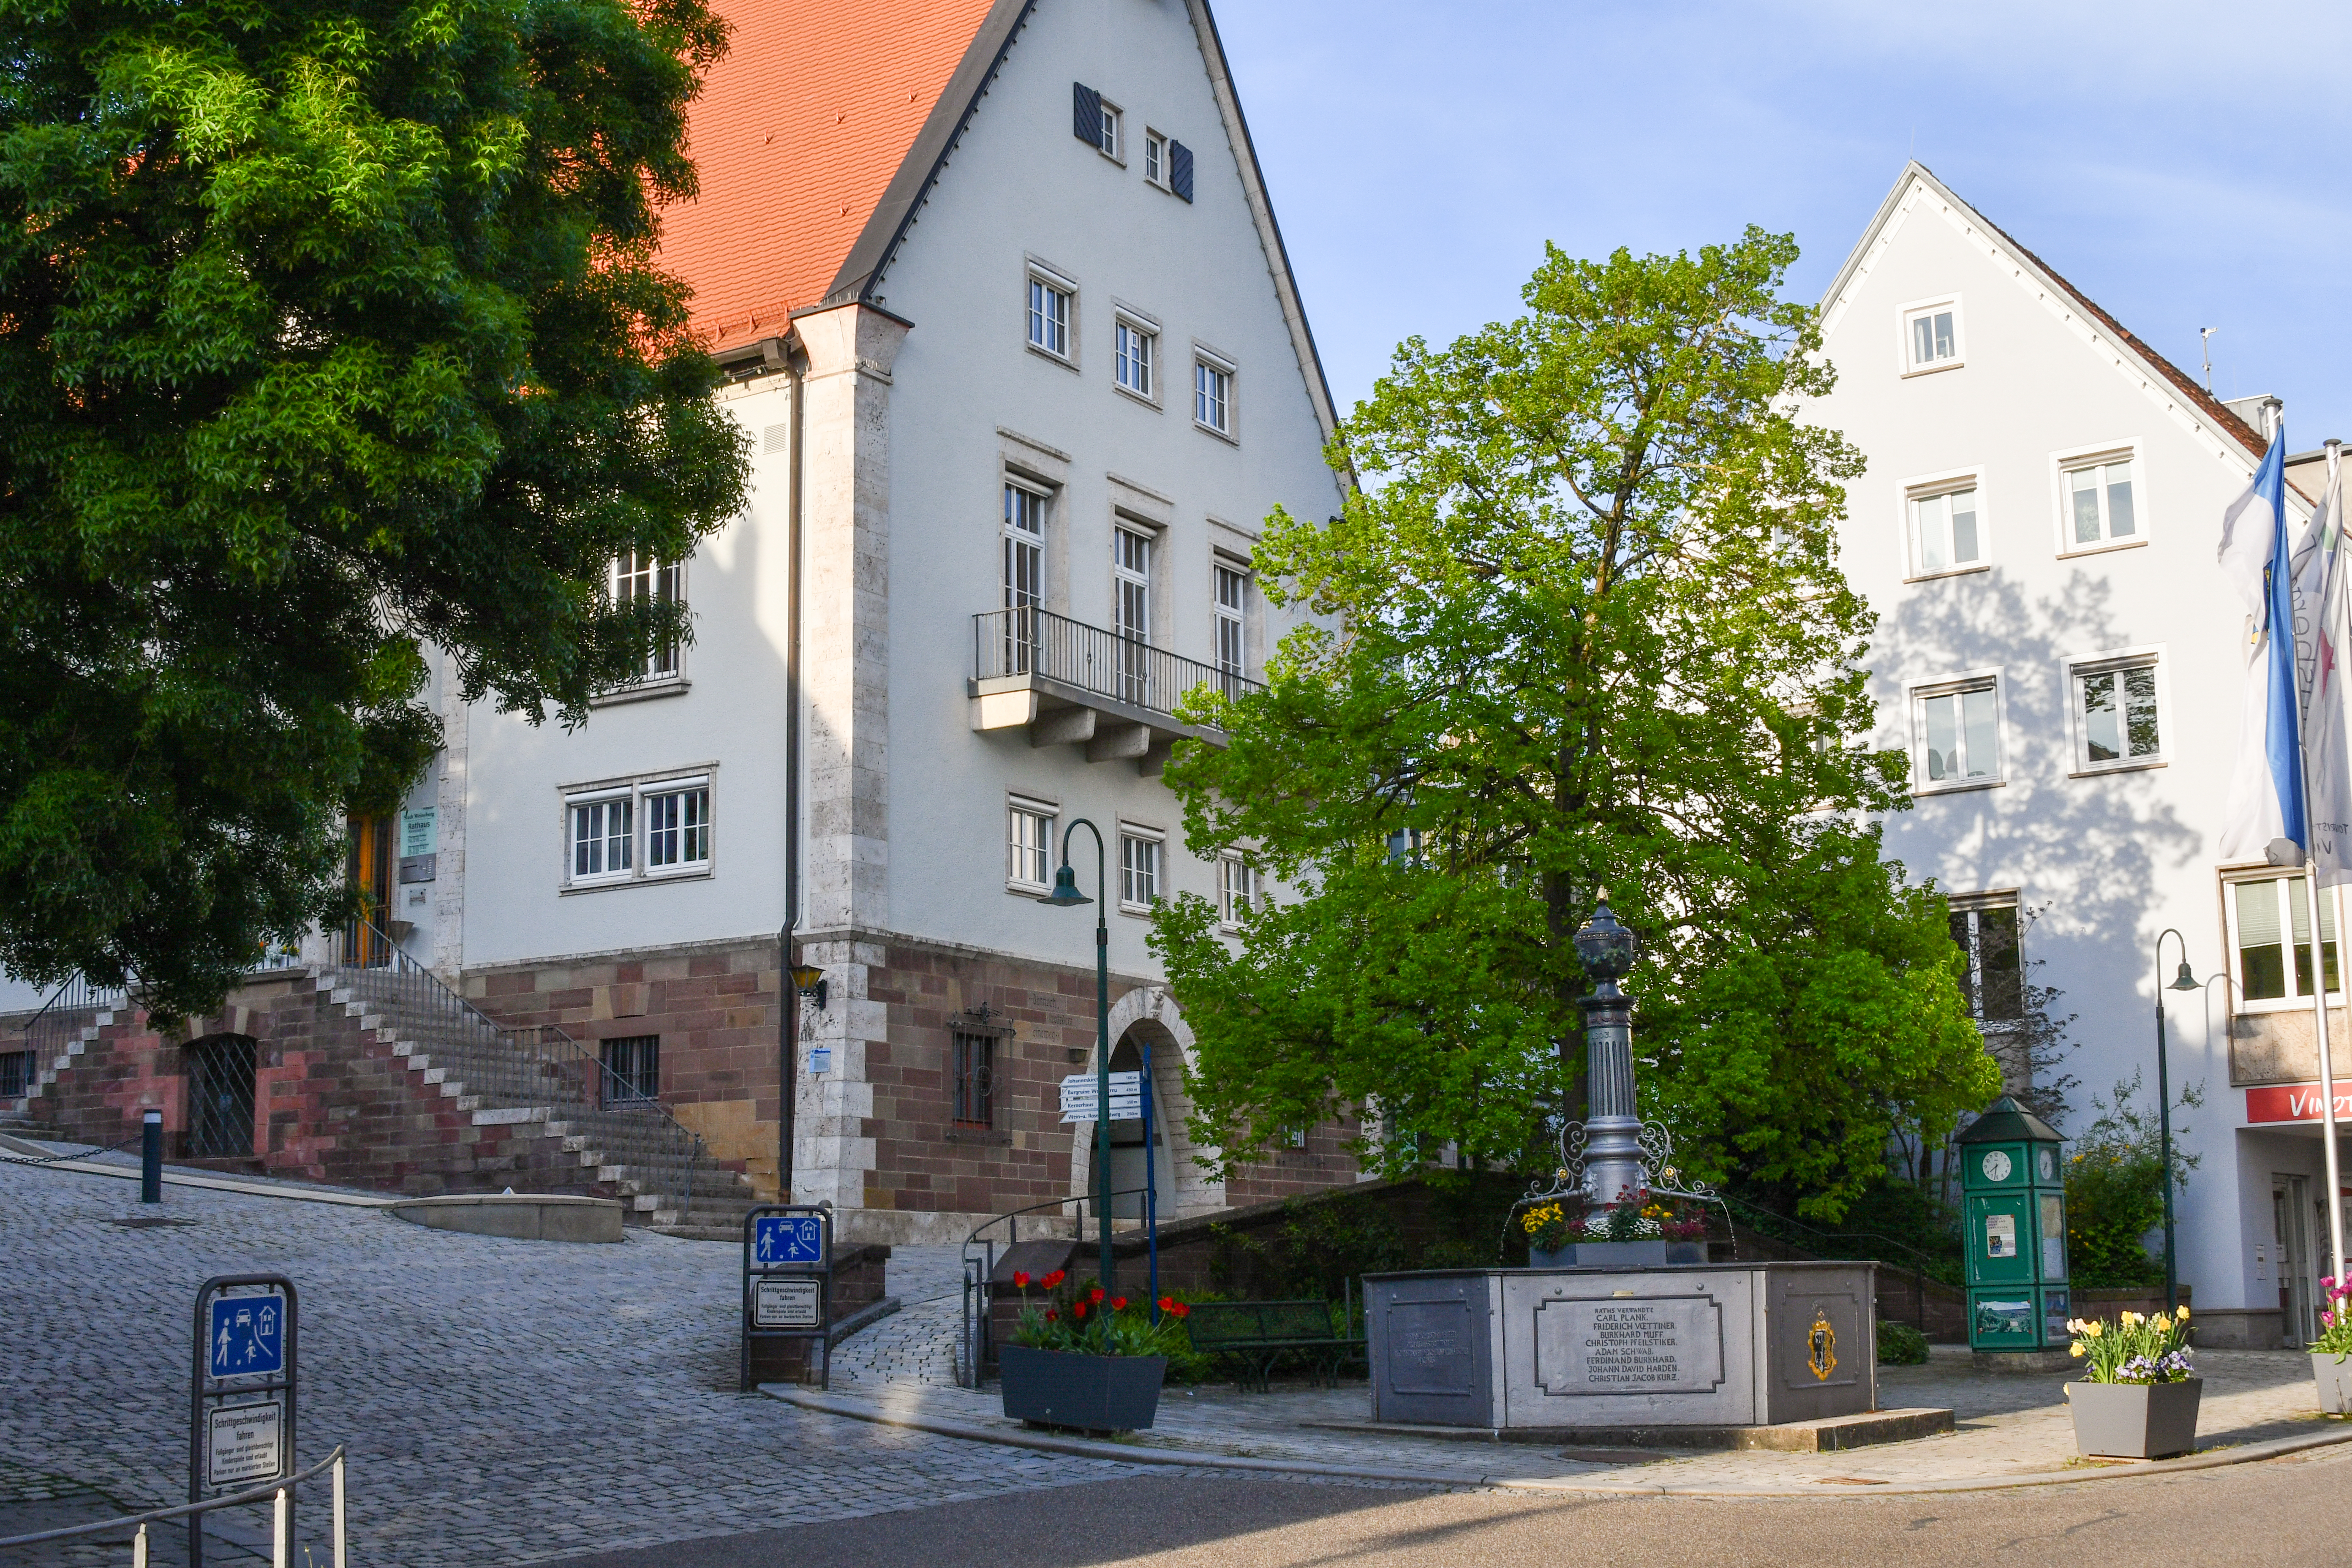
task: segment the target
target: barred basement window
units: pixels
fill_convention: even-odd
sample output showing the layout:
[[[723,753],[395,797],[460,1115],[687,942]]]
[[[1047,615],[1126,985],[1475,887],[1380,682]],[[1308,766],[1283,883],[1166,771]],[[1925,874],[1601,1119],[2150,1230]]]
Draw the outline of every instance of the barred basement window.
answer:
[[[183,1048],[188,1080],[188,1153],[194,1159],[242,1158],[253,1155],[256,1106],[256,1042],[247,1037],[226,1036],[193,1042]]]
[[[979,1129],[992,1129],[995,1095],[995,1056],[997,1036],[958,1032],[952,1037],[953,1120],[958,1126]]]
[[[657,1100],[659,1097],[659,1036],[610,1038],[602,1043],[604,1101],[607,1104],[626,1104]]]

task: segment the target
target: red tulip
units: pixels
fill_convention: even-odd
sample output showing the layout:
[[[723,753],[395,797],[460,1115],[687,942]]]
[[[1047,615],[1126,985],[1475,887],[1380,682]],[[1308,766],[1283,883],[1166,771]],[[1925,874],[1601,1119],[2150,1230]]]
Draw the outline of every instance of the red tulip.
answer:
[[[1050,1322],[1058,1321],[1058,1312],[1055,1310],[1049,1308],[1045,1314],[1045,1321]]]
[[[1080,1300],[1073,1304],[1074,1316],[1082,1320],[1086,1313],[1087,1304],[1086,1300]]]
[[[1127,1299],[1123,1297],[1112,1299],[1110,1305],[1114,1310],[1124,1310],[1127,1305]]]
[[[1013,1277],[1013,1282],[1017,1289],[1024,1290],[1030,1286],[1030,1275],[1025,1271],[1016,1271]]]
[[[1065,1280],[1066,1270],[1057,1269],[1044,1278],[1040,1283],[1044,1289],[1052,1289],[1058,1288]]]
[[[1106,1291],[1102,1287],[1097,1286],[1092,1289],[1088,1300],[1098,1303],[1105,1299]]]
[[[1163,1296],[1157,1303],[1161,1311],[1171,1311],[1175,1310],[1176,1304],[1171,1297]]]

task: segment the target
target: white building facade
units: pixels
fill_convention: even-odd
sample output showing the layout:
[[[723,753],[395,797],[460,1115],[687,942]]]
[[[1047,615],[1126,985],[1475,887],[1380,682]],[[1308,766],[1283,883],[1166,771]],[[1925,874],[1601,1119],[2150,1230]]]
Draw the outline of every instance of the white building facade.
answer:
[[[1076,818],[1100,829],[1107,887],[1083,828],[1069,847],[1084,892],[1107,899],[1115,1068],[1152,1061],[1160,1215],[1200,1212],[1353,1179],[1335,1127],[1224,1183],[1207,1179],[1183,1125],[1186,1029],[1145,941],[1154,901],[1189,891],[1236,909],[1256,891],[1245,858],[1192,856],[1160,769],[1179,738],[1219,739],[1175,716],[1187,690],[1255,680],[1286,623],[1265,608],[1250,562],[1260,522],[1277,505],[1317,519],[1339,510],[1341,483],[1323,459],[1334,413],[1207,7],[1177,0],[863,6],[851,31],[800,0],[740,0],[734,47],[694,112],[701,200],[671,216],[665,255],[696,289],[698,318],[734,379],[723,395],[755,454],[750,509],[684,563],[623,563],[615,591],[682,595],[696,634],[572,732],[477,708],[449,715],[449,747],[401,817],[389,897],[398,942],[502,1023],[557,1023],[634,1074],[765,1194],[776,1191],[786,875],[793,595],[800,594],[802,902],[793,945],[824,974],[824,1000],[800,1003],[793,1196],[835,1203],[851,1240],[959,1240],[984,1215],[1087,1189],[1090,1129],[1059,1122],[1057,1080],[1094,1068],[1095,914],[1041,904]],[[1118,1185],[1143,1179],[1140,1123],[1119,1127]],[[795,142],[779,195],[760,148]]]
[[[1864,451],[1869,471],[1849,486],[1843,567],[1882,617],[1872,657],[1881,745],[1910,753],[1914,805],[1886,820],[1886,853],[1951,895],[1955,936],[1972,951],[1971,986],[1991,1039],[2019,1009],[2019,982],[2059,988],[2052,1013],[2074,1016],[2071,1132],[2093,1119],[2089,1100],[2139,1073],[2138,1108],[2155,1112],[2158,985],[2188,962],[2202,990],[2166,993],[2172,1088],[2202,1090],[2203,1107],[2179,1113],[2178,1142],[2200,1160],[2179,1207],[2179,1268],[2209,1345],[2294,1343],[2308,1335],[2328,1234],[2308,954],[2301,882],[2271,867],[2221,863],[2217,852],[2242,720],[2245,612],[2214,564],[2223,509],[2244,489],[2267,444],[2274,401],[2220,404],[1914,163],[1906,170],[1822,300],[1824,352],[1839,372],[1836,391],[1807,412]],[[2334,945],[2324,961],[2338,1060],[2347,1055]],[[2309,501],[2290,492],[2291,538],[2308,521]]]

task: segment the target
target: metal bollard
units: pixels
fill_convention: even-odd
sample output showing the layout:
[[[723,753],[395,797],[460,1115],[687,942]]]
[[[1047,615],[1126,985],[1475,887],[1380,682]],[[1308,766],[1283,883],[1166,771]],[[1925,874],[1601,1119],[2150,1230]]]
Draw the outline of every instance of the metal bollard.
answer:
[[[290,1568],[290,1526],[289,1489],[281,1487],[275,1492],[272,1539],[272,1568]]]
[[[332,1468],[333,1568],[348,1568],[347,1557],[345,1513],[345,1459],[339,1454]]]
[[[143,1112],[142,1151],[141,1203],[145,1204],[160,1204],[162,1200],[163,1113],[160,1109],[148,1109]]]
[[[133,1542],[132,1568],[148,1568],[148,1527],[142,1523],[139,1527]]]

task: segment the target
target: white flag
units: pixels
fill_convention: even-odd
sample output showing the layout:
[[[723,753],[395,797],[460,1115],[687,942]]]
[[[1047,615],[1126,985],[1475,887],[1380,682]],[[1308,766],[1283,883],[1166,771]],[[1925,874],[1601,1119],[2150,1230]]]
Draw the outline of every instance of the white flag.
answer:
[[[2347,587],[2340,466],[2332,465],[2322,500],[2294,559],[2299,637],[2304,692],[2303,735],[2308,775],[2307,808],[2313,860],[2321,889],[2352,882],[2352,725],[2347,725],[2344,660],[2352,646],[2352,616],[2347,616]]]
[[[2258,860],[2286,868],[2304,864],[2307,829],[2302,764],[2292,567],[2285,529],[2284,489],[2284,427],[2281,421],[2248,489],[2226,509],[2219,564],[2249,604],[2245,703],[2238,761],[2225,811],[2219,853],[2224,861]]]

